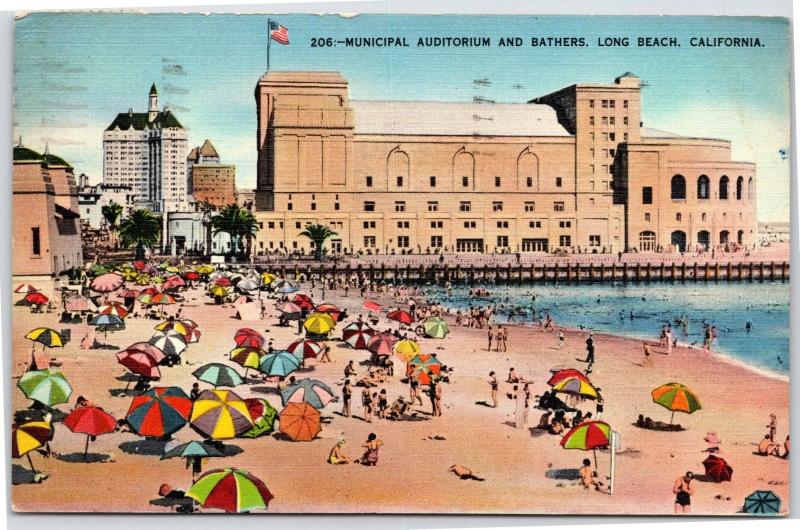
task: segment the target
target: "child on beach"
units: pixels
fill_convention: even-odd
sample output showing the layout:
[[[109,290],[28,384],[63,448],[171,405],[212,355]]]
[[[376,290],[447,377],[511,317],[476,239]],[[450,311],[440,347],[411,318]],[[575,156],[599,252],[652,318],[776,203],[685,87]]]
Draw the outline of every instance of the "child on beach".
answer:
[[[643,342],[643,350],[644,358],[642,363],[642,367],[652,367],[651,351],[649,345],[645,342]]]

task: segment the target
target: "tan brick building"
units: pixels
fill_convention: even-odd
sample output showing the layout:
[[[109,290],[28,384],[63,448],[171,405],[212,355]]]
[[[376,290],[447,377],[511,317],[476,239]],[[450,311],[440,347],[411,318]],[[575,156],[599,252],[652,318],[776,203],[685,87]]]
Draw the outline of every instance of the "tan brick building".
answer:
[[[268,72],[255,87],[258,112],[258,173],[256,201],[261,228],[256,244],[256,251],[310,251],[310,242],[297,234],[309,223],[327,224],[338,234],[327,247],[334,252],[550,252],[556,249],[586,252],[615,252],[631,246],[644,251],[735,241],[751,245],[756,239],[753,164],[730,162],[730,145],[727,141],[686,138],[641,127],[640,79],[627,73],[609,84],[578,84],[522,104],[495,104],[349,100],[347,81],[336,72]],[[743,193],[735,219],[729,210],[739,174],[750,187],[750,194]],[[672,198],[671,180],[678,171],[685,177],[685,198]],[[720,198],[719,183],[723,173],[729,176],[728,199]],[[698,198],[693,192],[702,174],[710,180]]]
[[[193,194],[196,201],[201,202],[206,202],[220,208],[237,203],[235,181],[235,166],[218,164],[198,164],[193,166]]]

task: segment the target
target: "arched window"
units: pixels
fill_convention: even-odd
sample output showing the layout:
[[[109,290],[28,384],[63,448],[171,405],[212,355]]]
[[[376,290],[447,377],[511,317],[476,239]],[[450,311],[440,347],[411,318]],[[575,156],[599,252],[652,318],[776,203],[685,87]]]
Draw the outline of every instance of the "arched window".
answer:
[[[697,182],[697,199],[709,199],[710,193],[710,181],[707,175],[699,175]]]
[[[726,175],[722,175],[720,179],[719,184],[719,200],[728,200],[728,193],[729,179]]]
[[[674,200],[682,200],[686,199],[686,183],[685,179],[682,175],[678,174],[672,177],[671,184],[671,198]]]
[[[678,251],[683,252],[686,250],[686,233],[682,231],[673,231],[671,235],[671,244],[676,247]]]
[[[754,182],[752,177],[749,177],[748,184],[748,200],[753,200],[755,191],[754,190]]]
[[[644,231],[640,232],[639,239],[639,250],[646,252],[652,252],[656,250],[656,236],[655,232],[651,231]]]
[[[697,244],[705,249],[708,249],[710,245],[710,234],[707,230],[702,230],[697,233]]]
[[[727,230],[721,230],[719,236],[719,244],[723,245],[728,243],[729,241],[729,231]]]
[[[743,230],[739,230],[737,233],[737,241],[739,245],[744,244],[744,232]]]
[[[736,200],[742,200],[742,196],[743,190],[744,180],[742,176],[737,177],[736,186]]]

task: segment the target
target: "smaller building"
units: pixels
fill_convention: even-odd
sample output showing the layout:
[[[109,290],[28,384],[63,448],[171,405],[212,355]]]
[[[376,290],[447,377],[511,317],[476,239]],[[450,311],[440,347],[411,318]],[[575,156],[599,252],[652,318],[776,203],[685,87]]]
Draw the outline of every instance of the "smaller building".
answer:
[[[220,157],[210,140],[206,139],[202,146],[193,148],[187,158],[188,188],[195,201],[199,203],[206,203],[214,208],[219,209],[236,203],[235,165],[224,165],[220,163]]]
[[[211,213],[196,211],[187,211],[185,212],[168,212],[164,219],[163,251],[171,256],[222,254],[230,251],[231,244],[229,234],[221,233],[214,235],[211,226]]]
[[[114,203],[124,207],[119,219],[121,221],[131,210],[145,206],[137,202],[137,196],[132,186],[100,183],[90,186],[88,176],[82,173],[78,178],[78,186],[77,190],[79,210],[81,219],[91,228],[96,230],[106,226],[107,222],[102,213],[103,207]]]
[[[256,189],[236,189],[236,203],[239,207],[244,208],[250,210],[254,209],[256,193]]]

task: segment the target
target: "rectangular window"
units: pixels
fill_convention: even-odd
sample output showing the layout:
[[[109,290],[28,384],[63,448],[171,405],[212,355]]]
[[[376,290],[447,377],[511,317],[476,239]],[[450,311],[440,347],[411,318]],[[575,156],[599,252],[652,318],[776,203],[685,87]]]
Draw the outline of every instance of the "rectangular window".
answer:
[[[297,222],[295,223],[296,229],[300,229],[301,227],[301,223],[299,222]]]
[[[531,177],[527,177],[526,180],[526,184],[528,188],[532,187],[533,183],[533,178]]]
[[[627,109],[628,107],[628,100],[623,100],[623,108]]]
[[[403,185],[403,176],[397,176],[396,178],[396,182],[398,187],[402,187]]]
[[[375,210],[375,202],[371,201],[365,201],[363,204],[363,208],[365,212],[374,212]]]
[[[590,148],[589,150],[590,156],[591,157],[593,158],[595,155],[595,150],[594,148]]]
[[[612,116],[610,117],[609,118],[609,125],[614,125],[615,123],[615,118],[616,117]]]
[[[681,213],[676,213],[676,221],[680,221],[682,220],[682,216]]]
[[[604,99],[602,101],[602,108],[608,108],[608,100]]]
[[[615,108],[615,100],[609,100],[609,108]]]
[[[623,134],[623,139],[624,141],[628,141],[628,133],[626,132],[624,133]]]
[[[503,228],[507,229],[509,226],[509,225],[508,221],[497,221],[496,225],[498,229],[499,228]]]
[[[436,187],[436,176],[431,176],[429,177],[430,183],[430,187]]]
[[[367,248],[374,248],[376,245],[376,237],[374,236],[364,236],[364,247]]]
[[[463,176],[462,179],[462,187],[468,187],[469,185],[469,177],[465,176]]]
[[[642,203],[645,204],[652,204],[653,196],[653,191],[652,187],[643,187],[642,190]]]
[[[373,183],[373,177],[371,176],[366,176],[366,187],[372,187]]]
[[[590,99],[589,102],[589,106],[590,108],[594,108],[594,99]]]
[[[293,206],[291,202],[290,202],[288,203],[287,204],[287,210],[291,211],[293,208]]]
[[[559,227],[562,228],[571,228],[571,221],[565,220],[561,220],[563,221],[559,221]]]
[[[503,203],[499,201],[494,201],[492,204],[492,208],[494,212],[502,211],[503,209]]]
[[[563,235],[559,236],[559,245],[562,247],[567,247],[571,246],[571,236],[567,235]]]
[[[501,236],[497,236],[497,247],[508,247],[508,236],[502,235]]]
[[[395,201],[395,211],[398,212],[404,212],[406,208],[406,204],[405,201]]]
[[[495,182],[495,187],[500,187],[501,185],[501,179],[499,176],[495,176],[494,180]]]
[[[275,228],[275,224],[274,221],[272,222],[268,222],[268,227],[269,229],[273,229]]]
[[[434,212],[438,211],[438,201],[430,201],[428,202],[427,203],[427,208],[429,212]]]
[[[431,236],[430,242],[430,246],[434,248],[438,248],[443,246],[443,238],[442,236],[434,235],[436,236]]]
[[[530,222],[529,223],[529,228],[541,228],[541,221],[532,221]]]
[[[340,210],[340,203],[336,202],[334,205],[334,209],[337,211]]]
[[[602,134],[603,139],[604,143],[606,141],[608,141],[608,133],[604,132]]]
[[[645,212],[644,217],[645,222],[650,222],[651,218],[651,214],[650,213],[646,213]]]
[[[398,239],[397,244],[398,248],[408,248],[410,245],[410,241],[409,236],[398,236]]]
[[[565,203],[563,202],[554,202],[554,211],[557,212],[563,212],[565,208]]]
[[[459,210],[461,212],[470,212],[471,210],[471,202],[467,201],[460,201]]]
[[[595,126],[595,118],[594,116],[590,116],[589,119],[589,124],[593,126],[594,124]]]
[[[442,229],[443,227],[443,221],[431,221],[431,223],[430,224],[432,229]]]
[[[609,140],[613,142],[614,140],[615,142],[615,134],[616,133],[613,132],[609,133]]]
[[[608,118],[605,116],[603,116],[601,121],[603,125],[607,125],[608,123]]]
[[[524,204],[524,211],[527,212],[534,212],[535,210],[535,202],[533,201],[525,201]]]
[[[40,227],[31,227],[32,237],[32,252],[34,256],[41,256],[40,237]]]
[[[628,117],[626,116],[624,117],[623,118],[623,123],[624,125],[628,125]]]
[[[311,205],[311,209],[312,211],[316,210],[316,203],[313,203],[312,201]]]
[[[464,224],[464,228],[476,228],[476,222],[474,221],[465,221]]]
[[[615,155],[615,149],[609,149],[609,156],[613,158]]]
[[[555,182],[556,187],[562,187],[562,177],[556,177]]]

